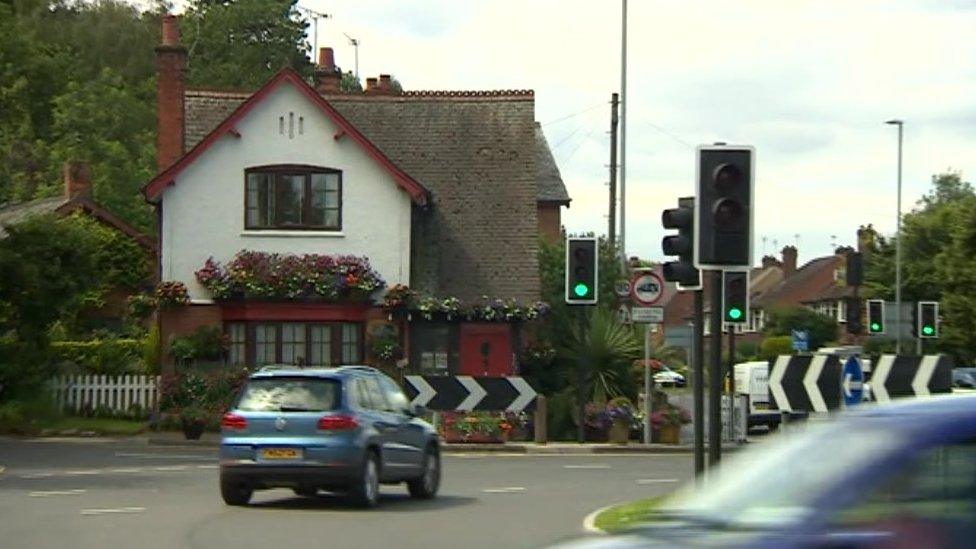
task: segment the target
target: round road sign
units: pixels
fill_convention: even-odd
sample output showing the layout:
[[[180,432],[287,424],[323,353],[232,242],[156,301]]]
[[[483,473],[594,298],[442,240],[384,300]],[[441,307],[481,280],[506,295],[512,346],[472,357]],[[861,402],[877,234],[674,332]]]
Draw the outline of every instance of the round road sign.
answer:
[[[641,273],[633,279],[632,290],[632,295],[635,300],[642,305],[649,306],[655,304],[663,295],[664,284],[662,279],[655,273]]]
[[[614,287],[616,295],[623,298],[629,296],[631,292],[631,280],[621,279],[616,282]]]

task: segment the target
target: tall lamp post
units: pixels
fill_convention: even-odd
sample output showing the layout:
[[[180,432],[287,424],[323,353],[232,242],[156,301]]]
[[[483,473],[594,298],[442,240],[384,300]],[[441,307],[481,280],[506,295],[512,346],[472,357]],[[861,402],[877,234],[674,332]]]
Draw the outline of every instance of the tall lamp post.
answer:
[[[897,119],[893,119],[885,122],[886,124],[898,126],[898,156],[897,179],[897,212],[896,235],[896,279],[895,283],[896,305],[895,329],[896,337],[896,354],[900,354],[901,350],[902,320],[901,291],[901,252],[902,246],[901,223],[902,166],[903,130],[904,121]]]

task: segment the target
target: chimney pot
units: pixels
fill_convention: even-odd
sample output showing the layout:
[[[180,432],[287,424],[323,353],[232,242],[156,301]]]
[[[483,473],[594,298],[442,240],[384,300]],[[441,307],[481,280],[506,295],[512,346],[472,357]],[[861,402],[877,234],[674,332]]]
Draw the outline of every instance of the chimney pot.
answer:
[[[178,46],[180,43],[180,31],[177,16],[171,14],[163,15],[162,24],[162,45],[167,46]]]
[[[384,92],[392,92],[391,76],[388,74],[381,74],[379,77],[379,88]]]
[[[797,248],[793,246],[787,246],[782,249],[783,261],[783,270],[784,278],[788,278],[796,272],[797,268],[797,254],[798,256]]]
[[[368,77],[366,80],[366,93],[375,93],[379,90],[378,81],[377,77]]]
[[[91,181],[91,169],[88,163],[81,161],[69,161],[64,163],[63,176],[65,188],[65,198],[69,200],[81,197],[90,198],[92,194]]]
[[[318,66],[318,70],[325,72],[335,72],[334,50],[330,47],[323,47],[319,49]]]

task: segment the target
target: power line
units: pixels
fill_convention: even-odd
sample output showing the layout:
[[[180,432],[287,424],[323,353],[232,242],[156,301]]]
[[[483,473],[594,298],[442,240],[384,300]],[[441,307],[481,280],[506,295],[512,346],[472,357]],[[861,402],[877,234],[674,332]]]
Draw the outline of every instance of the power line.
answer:
[[[648,126],[662,134],[690,148],[694,148],[694,145],[688,142],[669,131],[661,127],[646,120],[641,120]]]
[[[595,130],[596,129],[591,129],[589,133],[588,133],[578,142],[573,150],[569,154],[569,155],[562,159],[561,162],[568,162],[572,158],[582,145],[584,143],[588,140]]]
[[[578,132],[579,132],[582,126],[577,126],[569,135],[565,137],[557,143],[551,148],[557,149],[568,140],[574,136]]]
[[[600,103],[575,113],[558,118],[544,123],[540,126],[547,126],[559,122],[573,118],[591,111],[604,106],[604,103]]]

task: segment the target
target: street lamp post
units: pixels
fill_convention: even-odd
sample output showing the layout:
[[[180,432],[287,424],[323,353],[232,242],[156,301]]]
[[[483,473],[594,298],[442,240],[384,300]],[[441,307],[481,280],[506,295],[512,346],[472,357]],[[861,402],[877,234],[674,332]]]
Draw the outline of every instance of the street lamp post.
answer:
[[[901,350],[902,317],[901,294],[901,252],[902,246],[901,223],[902,166],[903,130],[904,121],[898,119],[886,120],[886,124],[898,126],[898,153],[897,176],[897,206],[896,239],[896,279],[895,283],[896,305],[895,331],[896,335],[896,354],[900,354]]]

